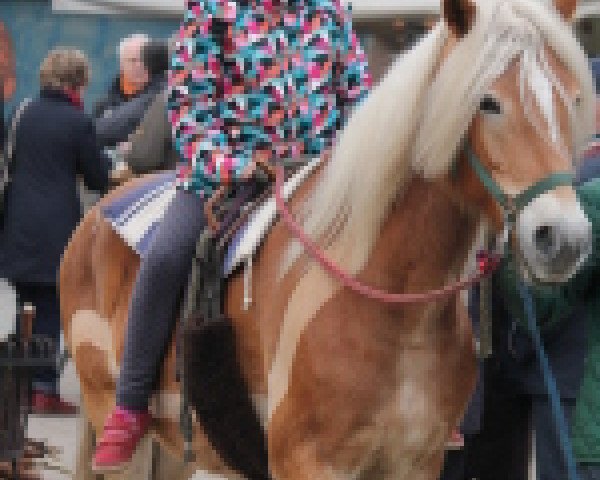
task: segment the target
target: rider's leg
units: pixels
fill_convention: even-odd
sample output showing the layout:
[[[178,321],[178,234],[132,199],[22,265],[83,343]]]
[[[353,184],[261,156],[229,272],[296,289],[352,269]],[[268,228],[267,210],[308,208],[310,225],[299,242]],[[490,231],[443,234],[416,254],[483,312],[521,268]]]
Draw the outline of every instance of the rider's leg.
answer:
[[[125,341],[125,346],[117,388],[117,406],[133,410],[147,410],[149,398],[157,375],[160,362],[170,339],[180,301],[181,294],[189,273],[197,239],[205,225],[203,206],[203,201],[199,195],[179,190],[168,209],[150,248],[143,260],[131,298]]]
[[[95,458],[95,467],[100,468],[117,468],[129,460],[148,427],[149,417],[147,412],[149,398],[155,383],[160,363],[170,340],[182,291],[189,273],[197,239],[205,225],[202,198],[196,194],[178,190],[171,203],[147,253],[142,260],[130,304],[124,351],[117,388],[117,407],[108,419]]]

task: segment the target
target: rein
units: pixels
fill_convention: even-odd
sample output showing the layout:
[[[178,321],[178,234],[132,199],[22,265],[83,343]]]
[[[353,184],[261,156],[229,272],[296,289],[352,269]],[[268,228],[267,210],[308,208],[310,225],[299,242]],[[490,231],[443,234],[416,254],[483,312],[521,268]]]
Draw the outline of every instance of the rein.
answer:
[[[540,330],[536,321],[535,307],[535,303],[529,288],[524,282],[519,282],[519,293],[525,308],[525,314],[528,329],[534,344],[536,354],[540,368],[543,382],[548,395],[557,438],[566,468],[568,480],[581,480],[578,474],[567,422],[561,402],[561,398],[555,378],[553,374],[549,360],[544,348]]]
[[[343,270],[325,256],[324,252],[308,237],[294,219],[282,196],[283,181],[284,171],[279,166],[276,170],[276,179],[275,196],[277,207],[282,219],[288,228],[311,256],[332,276],[340,281],[344,286],[357,293],[379,302],[397,304],[422,303],[449,296],[478,282],[484,277],[492,273],[498,265],[500,260],[500,256],[481,254],[478,259],[478,272],[472,277],[455,282],[439,289],[421,293],[392,293],[369,286],[361,282]]]
[[[491,252],[479,252],[477,258],[477,272],[471,276],[449,284],[441,288],[421,293],[393,293],[372,287],[361,282],[330,260],[316,243],[308,237],[299,224],[295,221],[282,196],[284,173],[283,167],[275,167],[275,198],[277,207],[284,223],[314,260],[318,262],[324,270],[352,291],[366,297],[383,303],[400,304],[423,303],[450,296],[475,284],[494,272],[505,253],[511,231],[515,228],[517,214],[535,198],[561,185],[572,184],[573,174],[566,172],[554,173],[536,183],[514,197],[508,196],[493,179],[471,149],[467,147],[466,152],[468,159],[476,174],[488,192],[493,196],[503,209],[505,219],[501,242]]]

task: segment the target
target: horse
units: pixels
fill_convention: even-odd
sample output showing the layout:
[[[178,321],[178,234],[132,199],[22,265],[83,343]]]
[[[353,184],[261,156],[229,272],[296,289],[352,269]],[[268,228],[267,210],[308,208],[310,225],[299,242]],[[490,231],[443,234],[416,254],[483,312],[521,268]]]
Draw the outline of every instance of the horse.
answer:
[[[591,227],[569,182],[540,190],[516,209],[503,207],[472,161],[474,156],[497,188],[511,197],[552,175],[572,171],[574,161],[594,127],[594,91],[588,63],[568,23],[576,8],[576,0],[557,0],[553,8],[532,0],[442,0],[440,22],[411,50],[400,56],[342,129],[329,158],[293,195],[288,206],[327,257],[360,282],[390,292],[427,292],[464,275],[467,259],[482,225],[499,236],[508,222],[515,256],[521,260],[523,277],[545,281],[567,280],[590,252]],[[476,356],[471,326],[457,295],[421,303],[392,305],[355,293],[306,255],[284,224],[276,222],[253,261],[251,305],[243,308],[244,278],[239,273],[229,280],[224,310],[233,323],[238,360],[266,434],[271,478],[281,480],[401,479],[435,480],[440,473],[446,440],[463,413],[475,384]],[[60,296],[65,337],[79,376],[85,412],[93,429],[98,432],[115,401],[115,384],[123,348],[128,304],[140,260],[102,217],[101,207],[145,181],[142,177],[115,190],[86,214],[65,250],[60,271]],[[178,423],[181,398],[175,376],[175,339],[166,352],[152,406],[152,435],[174,454],[182,455],[183,440]],[[225,465],[194,415],[193,467],[236,479],[240,476]]]

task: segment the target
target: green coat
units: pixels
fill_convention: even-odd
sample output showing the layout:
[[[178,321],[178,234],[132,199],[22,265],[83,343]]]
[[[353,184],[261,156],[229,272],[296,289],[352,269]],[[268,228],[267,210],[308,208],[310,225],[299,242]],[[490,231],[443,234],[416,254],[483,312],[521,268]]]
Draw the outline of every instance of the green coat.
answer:
[[[578,277],[579,283],[579,290],[584,293],[588,340],[588,349],[585,366],[583,381],[577,401],[576,410],[573,426],[573,442],[574,452],[579,462],[584,463],[600,463],[600,268],[594,268],[599,265],[600,235],[600,179],[596,179],[585,184],[579,189],[580,197],[586,211],[594,226],[594,254],[592,260]]]
[[[569,316],[579,303],[583,302],[586,316],[586,328],[588,335],[588,349],[582,384],[577,401],[572,433],[574,452],[578,461],[588,463],[600,463],[600,267],[600,241],[595,239],[600,239],[600,179],[595,179],[577,188],[582,205],[594,227],[594,251],[591,257],[580,271],[569,283],[558,286],[535,286],[532,290],[535,302],[537,319],[542,332],[552,324]],[[502,297],[507,303],[513,318],[524,318],[523,305],[516,288],[517,282],[516,273],[506,261],[495,275],[495,284],[502,292]]]

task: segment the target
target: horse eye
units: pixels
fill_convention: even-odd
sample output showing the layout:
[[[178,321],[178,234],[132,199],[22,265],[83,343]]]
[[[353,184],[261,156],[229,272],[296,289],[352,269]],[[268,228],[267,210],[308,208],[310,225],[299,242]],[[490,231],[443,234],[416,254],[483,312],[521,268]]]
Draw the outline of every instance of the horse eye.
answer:
[[[502,108],[500,102],[494,98],[488,95],[483,97],[480,103],[480,110],[487,113],[496,114],[502,114]]]

